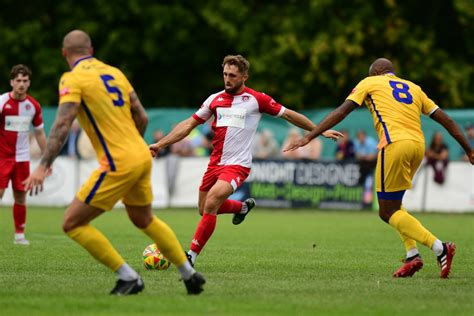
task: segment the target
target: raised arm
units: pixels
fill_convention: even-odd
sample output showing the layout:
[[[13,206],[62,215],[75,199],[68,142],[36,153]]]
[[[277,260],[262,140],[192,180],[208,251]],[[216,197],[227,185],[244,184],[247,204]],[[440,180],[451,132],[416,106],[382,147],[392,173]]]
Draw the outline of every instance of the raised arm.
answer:
[[[444,127],[451,135],[459,143],[466,153],[472,165],[474,163],[474,153],[467,140],[463,133],[459,127],[452,119],[452,118],[441,109],[438,108],[435,112],[430,115],[430,117]]]
[[[304,115],[297,112],[289,109],[285,109],[285,110],[281,117],[286,120],[290,123],[305,130],[309,131],[313,130],[316,126],[311,120]],[[341,137],[343,137],[342,133],[332,130],[323,130],[323,135],[328,138],[336,140]]]
[[[287,146],[284,151],[294,150],[307,144],[313,139],[329,129],[336,125],[340,122],[350,113],[354,110],[359,107],[356,103],[350,100],[346,100],[336,109],[329,114],[321,121],[319,125],[315,126],[307,135],[298,141]]]
[[[148,122],[148,117],[142,104],[136,93],[134,91],[130,93],[131,112],[132,116],[132,117],[138,130],[142,136],[144,135]]]
[[[188,136],[193,129],[200,124],[197,120],[191,117],[183,121],[182,121],[175,126],[170,133],[169,133],[158,142],[149,146],[152,155],[155,157],[159,151],[163,148],[179,141]]]

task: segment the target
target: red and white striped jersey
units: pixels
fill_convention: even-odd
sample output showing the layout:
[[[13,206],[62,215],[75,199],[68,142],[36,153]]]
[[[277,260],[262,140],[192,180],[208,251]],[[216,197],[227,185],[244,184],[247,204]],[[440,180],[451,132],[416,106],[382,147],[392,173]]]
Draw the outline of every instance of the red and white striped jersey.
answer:
[[[238,165],[250,168],[252,163],[251,147],[262,113],[266,113],[275,116],[280,116],[285,112],[285,107],[278,103],[269,96],[246,87],[242,93],[236,95],[232,95],[222,91],[214,94],[207,98],[199,110],[192,116],[201,124],[205,122],[214,114],[214,120],[211,127],[215,134],[212,141],[213,149],[210,159],[209,165]]]
[[[29,161],[30,157],[29,148],[29,130],[31,123],[37,129],[43,128],[43,122],[41,108],[39,103],[35,99],[28,95],[22,100],[16,100],[10,95],[12,94],[8,92],[0,95],[0,160],[13,160],[18,162]]]

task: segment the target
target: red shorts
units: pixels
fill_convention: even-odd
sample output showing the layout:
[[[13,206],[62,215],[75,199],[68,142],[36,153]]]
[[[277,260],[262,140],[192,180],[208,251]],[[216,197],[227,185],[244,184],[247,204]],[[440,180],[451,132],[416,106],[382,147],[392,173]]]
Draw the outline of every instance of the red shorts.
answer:
[[[28,177],[30,173],[29,161],[22,162],[18,162],[10,160],[0,160],[0,189],[6,189],[10,180],[12,181],[12,189],[25,192],[25,188],[23,183]]]
[[[249,174],[251,169],[238,165],[224,165],[222,166],[209,166],[204,175],[199,190],[204,192],[208,192],[211,188],[218,180],[222,180],[230,183],[234,190],[241,186]]]

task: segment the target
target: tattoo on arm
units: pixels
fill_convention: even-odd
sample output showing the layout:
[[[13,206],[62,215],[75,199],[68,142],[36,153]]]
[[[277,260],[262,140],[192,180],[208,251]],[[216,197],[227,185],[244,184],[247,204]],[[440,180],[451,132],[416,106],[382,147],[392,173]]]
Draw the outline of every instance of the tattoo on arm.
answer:
[[[148,122],[148,118],[144,108],[136,93],[134,92],[130,93],[131,111],[132,117],[138,130],[142,136],[144,135]]]
[[[79,104],[77,103],[68,102],[60,105],[58,111],[55,121],[51,128],[49,137],[46,145],[46,149],[40,162],[40,164],[45,166],[49,168],[52,164],[55,159],[58,155],[66,140],[72,123],[76,117],[79,108]]]

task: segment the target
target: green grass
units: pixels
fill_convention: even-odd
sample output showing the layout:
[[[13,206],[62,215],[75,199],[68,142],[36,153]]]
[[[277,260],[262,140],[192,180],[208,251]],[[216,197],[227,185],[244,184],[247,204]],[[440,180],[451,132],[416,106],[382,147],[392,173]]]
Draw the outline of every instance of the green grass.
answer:
[[[196,297],[186,295],[177,270],[173,267],[166,271],[143,271],[140,252],[151,242],[129,222],[123,209],[105,214],[94,223],[111,241],[130,264],[141,272],[145,282],[145,291],[136,296],[124,297],[112,297],[107,294],[115,283],[115,275],[95,261],[80,247],[61,232],[63,209],[29,208],[27,236],[32,243],[29,247],[14,246],[11,210],[3,206],[0,211],[0,315],[302,315],[474,315],[474,215],[420,214],[415,215],[440,238],[455,241],[458,247],[451,279],[440,280],[434,256],[428,249],[421,247],[425,267],[411,279],[393,279],[390,274],[399,267],[404,250],[398,236],[390,226],[383,223],[374,212],[275,211],[256,209],[241,226],[233,226],[229,215],[220,216],[215,233],[197,262],[197,269],[205,275],[208,282],[202,295]],[[173,227],[183,246],[187,248],[200,217],[194,211],[184,210],[155,212]]]

